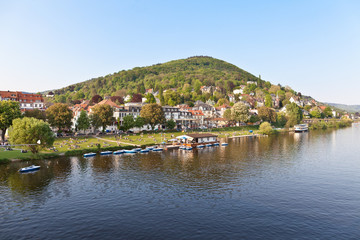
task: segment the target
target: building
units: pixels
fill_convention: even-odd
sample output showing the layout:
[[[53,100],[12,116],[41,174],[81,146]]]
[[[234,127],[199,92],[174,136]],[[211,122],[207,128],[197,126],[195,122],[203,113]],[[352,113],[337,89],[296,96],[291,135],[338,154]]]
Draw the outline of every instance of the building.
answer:
[[[12,100],[20,103],[20,109],[23,111],[37,109],[44,109],[44,100],[42,96],[43,95],[30,93],[15,91],[17,92],[7,91],[0,91],[0,101]]]
[[[186,146],[196,147],[197,145],[201,145],[217,143],[217,135],[212,134],[208,133],[204,133],[206,134],[190,134],[179,136],[177,138],[180,143]]]

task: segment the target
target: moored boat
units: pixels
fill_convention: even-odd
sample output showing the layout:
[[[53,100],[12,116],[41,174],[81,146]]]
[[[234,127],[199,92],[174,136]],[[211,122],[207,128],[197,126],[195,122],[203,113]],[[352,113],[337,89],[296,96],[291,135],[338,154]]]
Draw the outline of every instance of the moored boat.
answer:
[[[212,144],[206,144],[206,147],[210,147],[214,145]]]
[[[103,151],[105,152],[100,152],[100,155],[109,155],[113,153],[112,151]]]
[[[221,145],[217,142],[212,144],[214,145],[212,146],[217,146]]]
[[[156,152],[161,151],[163,151],[163,148],[154,148],[152,151]]]
[[[192,150],[194,148],[190,147],[187,147],[186,150]]]
[[[117,150],[119,151],[114,151],[113,154],[116,155],[122,154],[126,152],[123,150]]]
[[[87,153],[82,156],[86,157],[91,157],[96,156],[96,153]]]
[[[197,148],[204,148],[206,146],[204,145],[197,145]]]
[[[139,148],[134,148],[136,149],[131,149],[137,152],[139,152],[143,149]]]
[[[228,146],[228,143],[222,143],[221,146]]]
[[[141,152],[139,153],[147,153],[151,151],[148,149],[143,149],[139,151]]]
[[[308,124],[299,124],[294,126],[294,131],[297,132],[304,132],[308,131]]]
[[[38,170],[40,169],[40,166],[31,165],[31,166],[22,168],[18,171],[20,172],[28,172]]]
[[[133,150],[124,150],[125,153],[128,153],[133,154],[138,152],[134,150]]]

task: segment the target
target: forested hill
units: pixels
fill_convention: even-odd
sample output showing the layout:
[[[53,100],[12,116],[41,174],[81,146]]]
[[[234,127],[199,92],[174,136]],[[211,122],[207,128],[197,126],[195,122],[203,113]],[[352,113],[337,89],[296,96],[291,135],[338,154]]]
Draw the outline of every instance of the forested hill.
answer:
[[[127,94],[138,93],[145,93],[145,89],[151,88],[155,91],[175,88],[182,91],[191,93],[194,88],[199,88],[199,86],[215,86],[219,88],[224,95],[230,93],[237,86],[244,84],[246,85],[247,81],[253,81],[257,82],[258,87],[262,88],[266,86],[271,86],[270,83],[266,82],[234,65],[221,60],[210,57],[199,56],[176,60],[165,63],[144,67],[137,67],[130,70],[123,70],[119,72],[102,77],[95,78],[54,91],[55,95],[64,97],[68,100],[88,99],[97,94],[103,96],[115,96]]]

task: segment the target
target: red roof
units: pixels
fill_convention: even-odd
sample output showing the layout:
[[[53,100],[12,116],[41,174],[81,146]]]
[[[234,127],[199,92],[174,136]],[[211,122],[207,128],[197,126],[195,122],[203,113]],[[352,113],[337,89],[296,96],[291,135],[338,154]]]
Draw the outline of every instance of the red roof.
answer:
[[[204,116],[203,112],[200,110],[189,110],[189,113],[190,111],[193,115],[200,116]]]

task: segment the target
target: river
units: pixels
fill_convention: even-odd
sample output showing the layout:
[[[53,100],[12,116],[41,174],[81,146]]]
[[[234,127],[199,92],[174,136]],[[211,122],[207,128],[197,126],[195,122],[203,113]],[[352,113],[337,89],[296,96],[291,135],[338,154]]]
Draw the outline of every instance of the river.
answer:
[[[360,125],[355,124],[351,127],[339,130],[313,131],[306,133],[288,133],[266,138],[251,138],[229,139],[229,147],[215,147],[192,151],[174,150],[145,154],[114,156],[104,156],[87,159],[80,157],[61,158],[53,160],[18,162],[0,166],[0,239],[241,239],[360,239]],[[22,174],[16,170],[31,164],[41,165],[41,170],[34,173]]]

